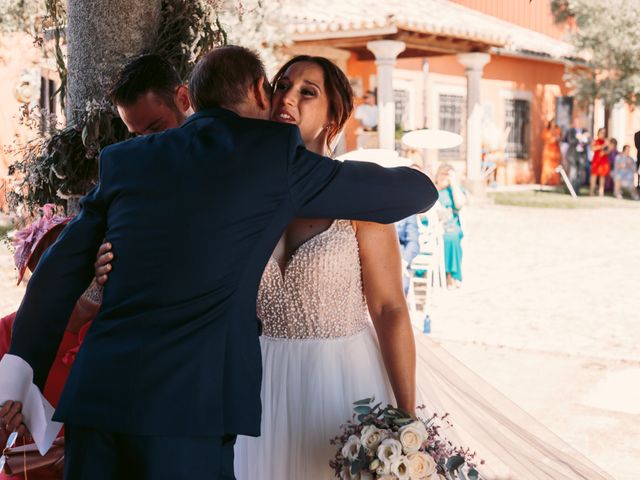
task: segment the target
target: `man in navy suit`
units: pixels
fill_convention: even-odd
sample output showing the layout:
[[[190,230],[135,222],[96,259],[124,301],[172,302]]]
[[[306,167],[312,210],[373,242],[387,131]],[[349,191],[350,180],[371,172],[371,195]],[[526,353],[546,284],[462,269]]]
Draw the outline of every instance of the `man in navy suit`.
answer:
[[[100,241],[106,237],[118,253],[104,294],[103,305],[79,352],[54,418],[66,424],[66,479],[154,479],[233,478],[233,441],[236,434],[259,435],[261,363],[255,300],[262,271],[282,231],[295,216],[357,219],[390,223],[432,206],[438,197],[434,185],[421,173],[409,168],[387,169],[361,162],[337,162],[306,151],[296,126],[269,122],[270,93],[263,66],[255,54],[243,48],[230,46],[214,50],[197,65],[190,82],[192,104],[197,113],[176,129],[127,141],[102,150],[99,185],[82,200],[82,211],[44,256],[31,280],[15,322],[10,353],[0,361],[0,379],[23,371],[24,390],[42,388],[73,305],[93,277],[93,263]],[[42,450],[50,438],[25,411],[25,421]],[[0,389],[0,402],[24,398],[10,398]]]

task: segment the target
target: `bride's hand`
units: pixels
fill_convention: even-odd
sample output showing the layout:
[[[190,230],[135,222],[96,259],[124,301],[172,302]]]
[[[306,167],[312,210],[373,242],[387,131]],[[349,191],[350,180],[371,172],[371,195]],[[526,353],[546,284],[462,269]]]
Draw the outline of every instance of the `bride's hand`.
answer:
[[[94,264],[96,281],[100,286],[104,286],[108,279],[108,275],[112,268],[111,263],[114,257],[113,253],[111,252],[112,246],[109,242],[105,242],[99,247],[95,265]]]

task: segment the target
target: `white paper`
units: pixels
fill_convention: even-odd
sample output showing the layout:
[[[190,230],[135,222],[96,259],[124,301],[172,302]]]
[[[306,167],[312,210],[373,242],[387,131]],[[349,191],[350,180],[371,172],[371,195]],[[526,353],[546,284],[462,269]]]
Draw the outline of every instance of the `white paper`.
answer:
[[[23,404],[22,413],[25,419],[24,421],[32,436],[42,456],[48,451],[56,437],[62,427],[62,423],[51,421],[55,410],[44,397],[37,386],[33,384],[33,370],[29,364],[20,357],[6,353],[0,361],[0,406],[8,401],[18,401]]]

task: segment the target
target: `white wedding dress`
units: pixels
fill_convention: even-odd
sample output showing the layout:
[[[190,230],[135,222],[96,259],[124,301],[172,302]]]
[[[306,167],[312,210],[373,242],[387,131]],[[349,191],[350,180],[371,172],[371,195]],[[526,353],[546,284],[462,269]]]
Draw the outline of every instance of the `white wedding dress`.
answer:
[[[357,239],[351,221],[335,220],[329,228],[300,246],[288,263],[283,274],[275,259],[271,259],[265,268],[258,296],[258,315],[263,323],[262,349],[263,365],[261,438],[239,437],[236,446],[235,470],[238,480],[328,480],[334,477],[328,461],[334,457],[336,448],[328,442],[338,434],[340,425],[352,417],[354,401],[375,395],[377,401],[395,403],[364,297]],[[584,479],[595,480],[609,477],[503,396],[498,393],[426,336],[417,335],[417,357],[418,404],[426,405],[426,412],[448,413],[453,426],[443,432],[453,443],[478,451],[477,459],[487,462],[478,469],[486,479]]]

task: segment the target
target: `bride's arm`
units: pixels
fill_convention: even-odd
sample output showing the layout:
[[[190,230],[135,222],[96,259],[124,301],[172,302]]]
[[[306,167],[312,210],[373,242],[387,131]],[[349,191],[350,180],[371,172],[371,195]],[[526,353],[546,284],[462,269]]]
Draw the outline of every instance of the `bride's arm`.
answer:
[[[383,358],[398,406],[411,414],[415,414],[416,392],[415,372],[416,366],[416,353],[412,327],[402,285],[402,270],[400,250],[395,226],[364,222],[355,222],[361,260],[364,291],[368,307],[378,338]]]

